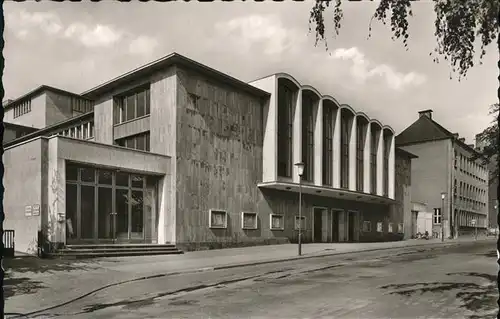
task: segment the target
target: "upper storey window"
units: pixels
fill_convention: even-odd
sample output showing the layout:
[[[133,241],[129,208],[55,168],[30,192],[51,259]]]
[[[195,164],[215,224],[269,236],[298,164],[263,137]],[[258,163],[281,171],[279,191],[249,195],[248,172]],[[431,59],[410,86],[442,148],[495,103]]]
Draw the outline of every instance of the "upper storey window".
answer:
[[[289,86],[283,84],[279,86],[278,97],[278,152],[277,156],[278,164],[278,176],[287,177],[292,177],[292,145],[293,123],[293,114],[295,98],[295,92],[291,90]]]
[[[132,120],[150,114],[150,90],[149,86],[147,87],[141,87],[122,95],[115,97],[115,102],[114,123],[117,124]]]
[[[14,106],[13,110],[14,114],[14,118],[20,117],[21,116],[27,113],[31,112],[31,100],[26,100]]]
[[[82,113],[86,113],[92,111],[93,109],[93,102],[91,101],[75,97],[71,97],[71,106],[72,110],[78,112]]]

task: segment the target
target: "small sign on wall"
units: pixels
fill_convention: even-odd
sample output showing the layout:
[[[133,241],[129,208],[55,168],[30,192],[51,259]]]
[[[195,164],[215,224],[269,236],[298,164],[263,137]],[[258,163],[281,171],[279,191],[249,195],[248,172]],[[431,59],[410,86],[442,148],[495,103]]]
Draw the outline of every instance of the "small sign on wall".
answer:
[[[25,205],[25,216],[28,216],[26,217],[32,216],[32,207],[31,205],[27,205],[26,207]]]
[[[35,216],[39,216],[40,214],[40,205],[38,204],[34,204],[32,208],[32,215]]]

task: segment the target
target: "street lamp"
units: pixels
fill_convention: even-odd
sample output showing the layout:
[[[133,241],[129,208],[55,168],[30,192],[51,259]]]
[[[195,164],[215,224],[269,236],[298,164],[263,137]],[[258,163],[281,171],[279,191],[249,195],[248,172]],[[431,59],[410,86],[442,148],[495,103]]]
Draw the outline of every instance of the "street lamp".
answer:
[[[298,237],[298,254],[300,257],[302,253],[301,242],[301,234],[302,214],[301,210],[302,202],[302,185],[301,187],[302,178],[304,171],[304,166],[305,166],[303,162],[300,162],[295,164],[296,168],[297,167],[299,179],[299,216]]]
[[[444,201],[447,193],[443,192],[441,194],[441,199],[442,203],[441,208],[441,232],[442,242],[444,242]]]

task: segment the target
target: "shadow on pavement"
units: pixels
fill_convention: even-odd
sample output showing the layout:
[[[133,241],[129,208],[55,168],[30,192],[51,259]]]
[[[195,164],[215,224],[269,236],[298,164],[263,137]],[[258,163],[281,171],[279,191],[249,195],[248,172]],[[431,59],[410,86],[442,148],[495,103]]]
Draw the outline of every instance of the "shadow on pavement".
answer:
[[[38,290],[46,288],[43,283],[43,282],[36,279],[36,274],[51,274],[59,272],[71,272],[77,270],[83,270],[85,271],[93,269],[92,264],[96,263],[96,261],[82,261],[55,259],[41,259],[34,257],[21,257],[23,258],[4,259],[3,263],[5,271],[4,288],[4,294],[6,299],[16,295],[31,294],[36,293]]]
[[[471,319],[480,318],[486,318],[485,313],[490,313],[496,310],[498,306],[496,302],[498,297],[497,282],[497,276],[483,273],[468,272],[448,273],[449,276],[466,276],[486,279],[487,283],[483,285],[469,282],[435,282],[419,283],[397,284],[392,284],[379,287],[378,288],[396,290],[389,293],[410,297],[416,294],[435,293],[444,293],[449,291],[456,290],[456,298],[462,302],[461,308],[468,310],[477,314],[467,316]]]

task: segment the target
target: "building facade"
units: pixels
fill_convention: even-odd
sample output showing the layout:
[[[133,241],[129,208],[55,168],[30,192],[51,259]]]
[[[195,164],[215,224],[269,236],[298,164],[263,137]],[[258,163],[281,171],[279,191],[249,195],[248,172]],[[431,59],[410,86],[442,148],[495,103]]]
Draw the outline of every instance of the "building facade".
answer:
[[[5,228],[16,229],[16,241],[23,251],[32,251],[36,243],[36,231],[42,229],[54,246],[91,243],[172,243],[184,250],[296,241],[300,227],[304,242],[376,241],[402,238],[405,226],[401,212],[410,210],[408,192],[400,196],[396,188],[396,149],[393,129],[322,94],[312,87],[301,85],[291,75],[279,73],[250,83],[245,83],[175,53],[105,83],[79,95],[44,86],[5,105],[5,119],[38,130],[5,143],[4,163],[6,167]],[[298,191],[303,193],[302,220],[298,215]],[[296,165],[303,161],[305,168],[300,184]]]
[[[498,228],[498,211],[499,207],[498,196],[498,187],[499,179],[498,175],[495,175],[497,170],[498,164],[498,158],[496,155],[487,165],[489,171],[488,186],[488,199],[489,203],[488,206],[489,210],[488,212],[489,218],[488,223],[488,227],[493,228]],[[481,140],[477,134],[476,137],[476,149],[481,153],[486,145],[487,141]]]
[[[412,200],[426,204],[433,212],[433,232],[440,234],[442,223],[444,227],[444,233],[446,237],[475,232],[477,227],[480,231],[485,231],[488,224],[488,168],[481,165],[480,160],[474,160],[475,151],[473,145],[465,144],[465,139],[459,138],[458,134],[453,134],[432,119],[432,110],[420,111],[417,120],[396,137],[396,145],[418,156],[412,163]],[[444,199],[441,197],[444,192]]]

